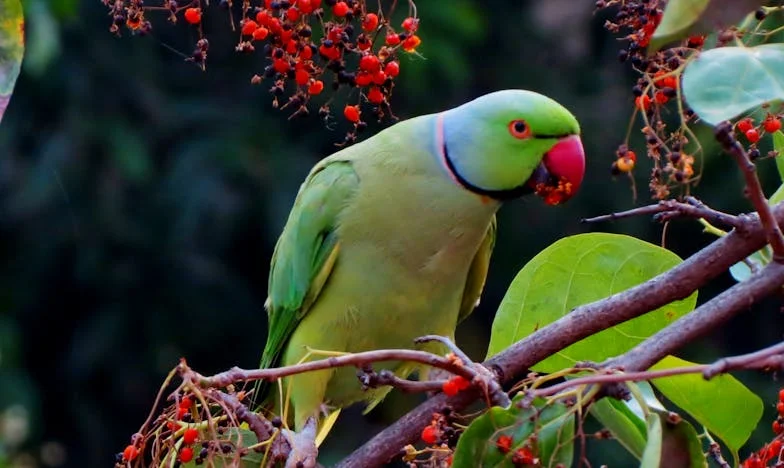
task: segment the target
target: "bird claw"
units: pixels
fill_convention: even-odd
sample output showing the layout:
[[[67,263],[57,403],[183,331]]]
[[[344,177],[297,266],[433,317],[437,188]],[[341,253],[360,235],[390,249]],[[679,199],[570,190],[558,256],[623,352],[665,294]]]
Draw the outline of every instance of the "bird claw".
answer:
[[[316,442],[317,424],[315,418],[309,418],[300,432],[296,432],[289,430],[283,430],[284,435],[288,441],[291,448],[285,464],[285,468],[315,468],[317,465],[318,449]]]

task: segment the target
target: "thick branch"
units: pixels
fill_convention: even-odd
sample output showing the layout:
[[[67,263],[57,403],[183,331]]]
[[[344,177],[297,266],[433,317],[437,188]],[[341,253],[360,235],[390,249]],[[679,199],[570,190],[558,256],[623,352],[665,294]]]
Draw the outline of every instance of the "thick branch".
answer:
[[[743,234],[733,232],[714,242],[679,265],[649,281],[605,299],[578,307],[566,316],[551,324],[540,329],[487,361],[485,365],[494,371],[502,383],[510,383],[525,373],[529,367],[581,339],[665,305],[675,300],[682,299],[766,244],[766,233],[757,216],[750,216],[747,228]],[[425,402],[401,418],[357,450],[339,464],[340,468],[376,466],[382,465],[393,457],[402,446],[415,442],[422,428],[433,414],[448,406],[460,411],[480,396],[477,391],[465,391],[452,398],[439,395]],[[784,204],[779,204],[772,211],[779,222],[784,222]],[[750,279],[736,286],[735,294],[742,293],[745,288],[756,288]]]

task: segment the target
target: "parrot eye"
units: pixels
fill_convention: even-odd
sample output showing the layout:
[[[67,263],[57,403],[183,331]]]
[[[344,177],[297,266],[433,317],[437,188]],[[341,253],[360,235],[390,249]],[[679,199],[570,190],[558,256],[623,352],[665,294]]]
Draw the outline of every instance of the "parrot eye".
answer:
[[[530,128],[524,120],[512,120],[509,125],[509,131],[512,136],[519,139],[523,139],[527,138],[531,135]]]

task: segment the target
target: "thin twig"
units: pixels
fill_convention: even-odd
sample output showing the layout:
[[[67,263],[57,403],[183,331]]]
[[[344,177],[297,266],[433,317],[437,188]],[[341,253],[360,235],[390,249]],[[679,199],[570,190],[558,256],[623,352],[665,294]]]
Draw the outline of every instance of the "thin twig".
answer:
[[[756,170],[756,166],[751,161],[744,147],[734,138],[731,124],[727,121],[717,126],[715,133],[717,140],[722,146],[736,161],[744,177],[746,185],[745,194],[750,200],[758,214],[766,232],[766,237],[773,251],[773,260],[777,262],[784,262],[784,236],[779,226],[774,218],[770,207],[762,189]]]
[[[375,388],[383,386],[391,386],[407,393],[420,393],[440,391],[443,387],[444,381],[437,381],[433,380],[427,381],[414,381],[405,379],[398,377],[392,372],[386,369],[376,372],[371,369],[363,372],[359,377],[364,388]]]
[[[658,203],[621,212],[589,218],[582,219],[581,223],[592,223],[617,220],[630,217],[646,215],[654,215],[654,220],[663,222],[680,217],[687,217],[705,220],[714,223],[730,226],[740,231],[744,231],[749,221],[745,217],[732,215],[712,209],[693,197],[686,197],[686,203],[673,200],[663,200]]]

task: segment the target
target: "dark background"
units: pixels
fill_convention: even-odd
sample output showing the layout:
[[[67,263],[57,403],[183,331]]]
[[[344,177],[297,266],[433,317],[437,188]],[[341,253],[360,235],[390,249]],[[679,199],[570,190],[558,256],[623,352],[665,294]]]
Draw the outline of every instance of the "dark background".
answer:
[[[154,15],[152,36],[116,38],[108,32],[109,18],[99,0],[27,1],[27,55],[16,92],[0,129],[0,466],[107,467],[141,424],[165,375],[183,355],[198,370],[209,374],[236,365],[253,368],[258,362],[266,334],[264,309],[269,258],[299,185],[313,163],[330,153],[346,129],[340,123],[330,132],[315,118],[294,121],[272,108],[267,86],[250,86],[249,78],[261,70],[261,57],[233,53],[236,38],[217,8],[207,9],[206,26],[212,45],[206,73],[183,61],[195,38],[185,23],[174,27]],[[551,208],[533,198],[511,203],[501,211],[498,244],[481,308],[458,330],[458,341],[477,360],[484,356],[493,313],[513,276],[529,258],[560,237],[593,229],[625,233],[659,244],[662,228],[645,218],[594,226],[579,225],[579,218],[648,203],[647,182],[650,162],[641,156],[636,174],[640,200],[633,201],[628,178],[609,176],[615,147],[623,141],[632,109],[633,73],[615,59],[621,44],[602,29],[603,18],[592,16],[592,1],[420,0],[422,58],[404,56],[393,106],[400,118],[439,111],[493,90],[526,87],[552,96],[574,112],[582,124],[589,164],[582,192],[565,207]],[[780,339],[782,330],[777,301],[771,300],[687,349],[682,356],[705,361],[728,354],[754,350]],[[325,461],[336,460],[417,401],[395,395],[367,418],[352,410],[342,419],[324,449]],[[729,158],[709,149],[703,180],[694,193],[717,209],[733,212],[750,209],[742,196],[740,177]],[[712,240],[695,222],[683,221],[670,226],[666,245],[684,258]],[[744,373],[740,377],[769,403],[753,445],[769,440],[777,384],[768,376]],[[602,462],[630,463],[615,442],[598,442],[593,450]],[[727,274],[700,292],[701,302],[734,283]],[[760,164],[769,194],[778,183],[772,161]],[[635,130],[636,150],[644,153]],[[381,128],[372,124],[367,135]]]

